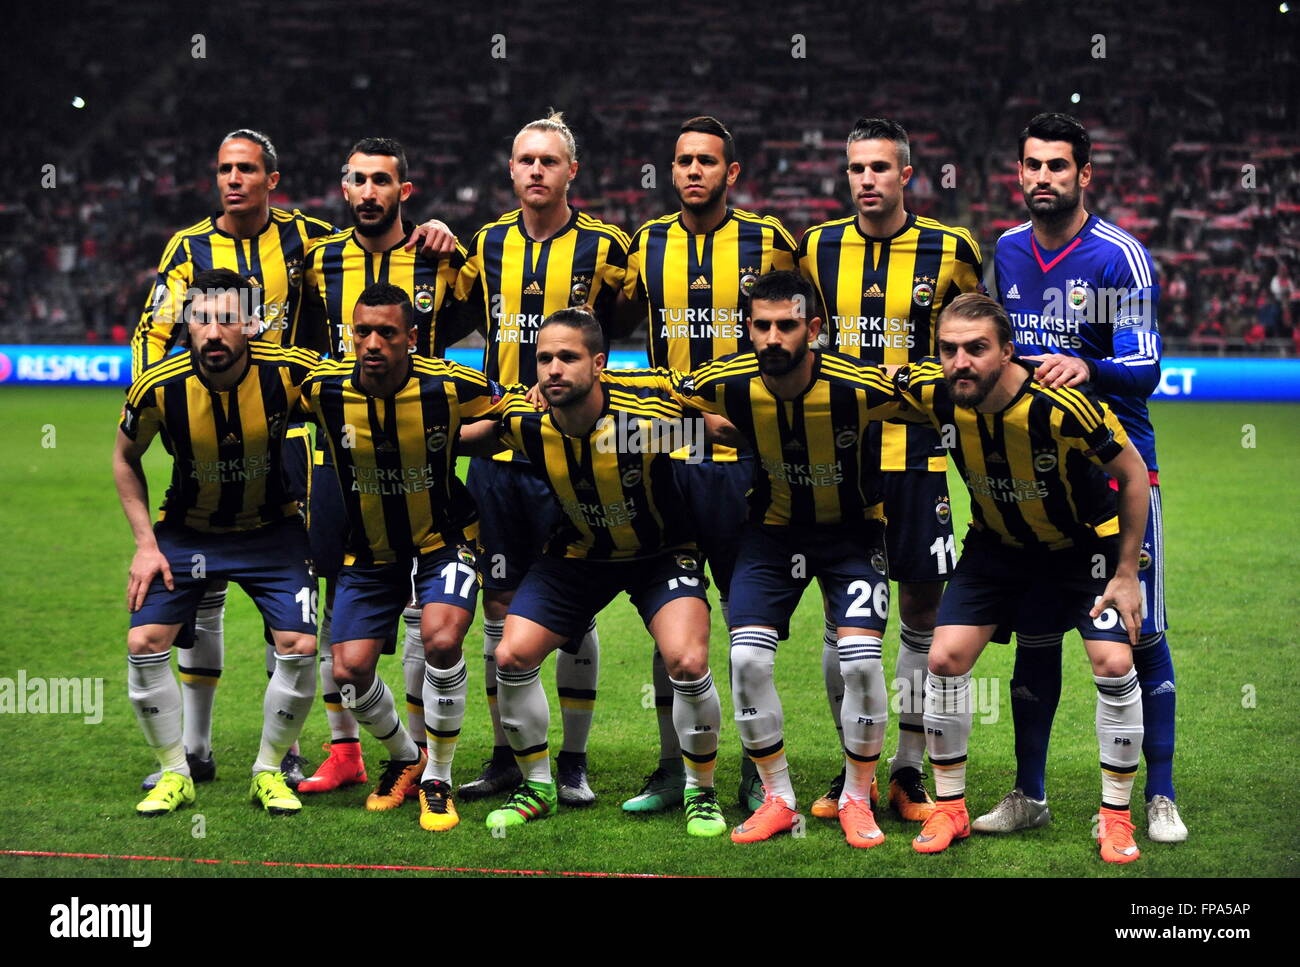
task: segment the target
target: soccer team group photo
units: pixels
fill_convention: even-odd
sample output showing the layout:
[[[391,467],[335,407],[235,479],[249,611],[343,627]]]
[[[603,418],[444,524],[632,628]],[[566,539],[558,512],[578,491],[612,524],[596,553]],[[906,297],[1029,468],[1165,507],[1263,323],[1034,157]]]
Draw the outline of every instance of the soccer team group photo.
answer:
[[[390,79],[414,64],[408,45],[349,55],[308,24],[339,100],[304,100],[296,118],[237,93],[270,70],[226,30],[195,29],[187,54],[109,107],[79,95],[87,146],[114,131],[117,147],[25,206],[54,225],[117,220],[128,243],[53,231],[47,268],[0,260],[0,325],[20,303],[51,327],[84,317],[91,350],[122,365],[107,388],[6,388],[22,509],[4,574],[13,614],[41,642],[2,675],[99,675],[104,726],[3,715],[6,749],[26,784],[39,756],[67,765],[91,801],[60,815],[34,786],[13,806],[12,875],[202,873],[322,873],[825,876],[1232,876],[1296,874],[1293,834],[1266,850],[1242,786],[1295,727],[1281,704],[1297,597],[1283,585],[1297,425],[1282,388],[1295,385],[1300,144],[1291,107],[1242,115],[1244,161],[1203,139],[1196,97],[1135,66],[1152,113],[1145,127],[1111,60],[1133,40],[1081,21],[1077,46],[1025,19],[1043,10],[994,2],[966,43],[948,13],[930,11],[944,54],[853,92],[833,82],[849,55],[823,32],[746,23],[725,43],[719,14],[698,29],[754,78],[749,105],[703,53],[631,75],[673,48],[655,10],[634,17],[647,32],[606,65],[610,92],[640,85],[644,98],[601,96],[593,62],[571,67],[531,27],[476,34],[477,14],[448,15],[446,57],[401,106]],[[997,43],[1051,35],[1065,81],[998,68]],[[41,334],[5,328],[0,381],[37,379],[19,357]],[[148,134],[158,114],[183,107],[184,149]],[[281,97],[301,96],[302,50],[288,45]],[[222,104],[208,52],[243,72]],[[998,96],[985,119],[960,106],[981,83]],[[902,15],[881,13],[880,37],[901,38]],[[491,146],[490,171],[463,162],[477,145]],[[815,124],[793,108],[818,91]],[[1186,27],[1142,27],[1170,44]],[[1170,493],[1168,552],[1161,473]]]

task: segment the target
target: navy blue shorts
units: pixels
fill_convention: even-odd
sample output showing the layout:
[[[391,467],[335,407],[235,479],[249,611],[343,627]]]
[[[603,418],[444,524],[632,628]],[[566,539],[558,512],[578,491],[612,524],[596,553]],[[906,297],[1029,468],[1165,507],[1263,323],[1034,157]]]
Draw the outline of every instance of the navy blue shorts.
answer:
[[[841,627],[855,627],[884,632],[889,610],[889,581],[882,523],[874,520],[841,527],[785,527],[748,524],[743,536],[733,578],[730,605],[731,628],[751,625],[776,628],[781,639],[789,636],[789,621],[811,579],[818,578],[828,603],[826,613]]]
[[[348,518],[336,469],[329,448],[314,450],[313,463],[308,479],[307,528],[314,571],[318,576],[330,579],[336,578],[343,565],[349,528]]]
[[[698,464],[675,459],[672,463],[675,481],[689,512],[701,555],[706,559],[710,571],[722,597],[728,598],[741,538],[745,530],[749,512],[748,497],[753,487],[756,462],[753,456],[742,454],[735,462],[704,461]]]
[[[547,541],[562,523],[565,514],[547,486],[527,462],[507,462],[484,458],[471,458],[466,484],[479,509],[480,523],[478,539],[481,550],[479,564],[485,590],[513,590],[518,588],[528,570],[539,557]]]
[[[283,469],[286,485],[291,498],[305,505],[308,498],[309,488],[309,477],[312,465],[313,449],[310,432],[306,424],[293,424],[287,430],[283,445],[282,454]]]
[[[699,555],[692,549],[663,552],[655,557],[626,561],[591,561],[580,559],[540,557],[527,573],[511,603],[510,614],[526,618],[567,639],[582,639],[593,618],[621,592],[627,593],[647,627],[661,608],[671,601],[685,596],[707,601],[708,580],[704,575]]]
[[[368,639],[391,640],[396,623],[409,602],[415,600],[419,607],[431,604],[447,604],[460,607],[473,614],[480,584],[475,555],[467,546],[438,549],[413,560],[408,558],[393,564],[364,566],[346,564],[339,572],[332,613],[331,643]]]
[[[885,539],[889,561],[891,580],[905,582],[946,581],[952,576],[956,561],[955,543],[946,473],[923,470],[885,471],[881,475],[881,491],[887,523]]]
[[[1113,574],[1118,555],[1118,537],[1103,538],[1089,546],[1056,551],[1029,551],[1003,545],[995,536],[970,528],[955,573],[946,586],[938,612],[937,625],[997,626],[991,640],[1001,643],[1009,643],[1011,633],[1030,635],[1062,634],[1074,627],[1087,640],[1129,641],[1113,609],[1107,609],[1094,621],[1088,614],[1107,585],[1107,577],[1093,577],[1094,573]]]
[[[161,577],[154,577],[140,610],[131,614],[130,627],[155,624],[192,626],[200,602],[210,586],[218,582],[237,582],[255,603],[268,629],[316,635],[317,583],[310,570],[308,541],[300,518],[296,515],[250,531],[210,534],[164,522],[155,525],[154,532],[159,547],[168,560],[173,576],[174,590],[169,591]]]

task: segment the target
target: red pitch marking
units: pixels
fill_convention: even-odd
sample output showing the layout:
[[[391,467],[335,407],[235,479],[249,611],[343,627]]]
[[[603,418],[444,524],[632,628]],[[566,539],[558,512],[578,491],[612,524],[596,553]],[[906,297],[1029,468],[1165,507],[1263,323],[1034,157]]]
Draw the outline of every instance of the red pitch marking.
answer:
[[[607,873],[601,872],[528,870],[376,864],[333,864],[281,861],[260,861],[258,865],[270,867],[285,867],[309,869],[365,870],[470,873],[529,876],[558,876],[604,878],[668,878],[673,875],[652,873]],[[251,861],[175,857],[167,856],[127,855],[18,850],[0,850],[0,855],[23,857],[52,858],[101,859],[135,861],[188,862],[210,864],[250,865]]]

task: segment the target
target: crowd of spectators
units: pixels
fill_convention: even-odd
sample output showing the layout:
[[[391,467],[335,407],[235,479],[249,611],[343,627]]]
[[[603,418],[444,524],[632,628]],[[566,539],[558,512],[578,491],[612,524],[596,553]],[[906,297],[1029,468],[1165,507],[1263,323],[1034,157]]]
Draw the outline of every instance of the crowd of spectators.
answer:
[[[1083,9],[1036,0],[983,0],[959,7],[931,0],[878,8],[799,0],[776,16],[712,7],[681,14],[670,5],[611,6],[584,0],[540,0],[497,16],[491,6],[283,0],[264,18],[261,4],[233,0],[212,15],[149,2],[103,7],[98,14],[52,21],[40,64],[6,65],[19,177],[0,209],[0,342],[124,341],[134,326],[167,238],[215,209],[214,152],[225,131],[246,126],[264,130],[278,145],[282,181],[272,203],[348,225],[336,185],[347,147],[361,135],[392,135],[407,146],[416,193],[407,206],[416,217],[441,217],[463,237],[513,204],[505,164],[513,132],[551,106],[564,109],[579,139],[581,169],[571,195],[576,204],[628,230],[675,207],[668,166],[678,123],[697,112],[718,115],[735,133],[743,171],[732,204],[779,217],[796,236],[810,224],[849,213],[842,140],[858,115],[893,116],[910,130],[915,171],[907,196],[910,209],[972,228],[989,258],[998,233],[1025,219],[1015,171],[1017,133],[1039,109],[1068,110],[1092,132],[1094,175],[1087,206],[1142,239],[1157,260],[1162,288],[1161,325],[1168,345],[1205,352],[1296,353],[1300,345],[1300,145],[1294,15],[1156,0],[1136,12],[1122,0],[1100,0]]]

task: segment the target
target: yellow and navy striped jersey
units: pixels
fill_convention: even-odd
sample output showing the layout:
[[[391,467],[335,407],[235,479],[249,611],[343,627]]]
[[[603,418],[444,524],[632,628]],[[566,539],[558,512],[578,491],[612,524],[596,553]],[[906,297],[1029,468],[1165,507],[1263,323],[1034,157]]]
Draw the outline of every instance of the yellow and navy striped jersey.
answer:
[[[680,213],[668,214],[644,224],[632,239],[624,290],[628,297],[649,301],[649,321],[647,349],[651,366],[688,372],[713,359],[752,348],[744,322],[745,299],[754,279],[770,271],[794,268],[795,243],[778,219],[730,208],[719,226],[704,234],[690,234],[682,224]]]
[[[1091,542],[1095,537],[1118,534],[1115,497],[1106,475],[1098,468],[1117,457],[1129,439],[1108,406],[1073,388],[1048,389],[1028,376],[1016,396],[998,413],[984,413],[952,403],[939,361],[927,358],[895,373],[895,383],[906,401],[926,415],[939,432],[951,436],[953,456],[970,492],[974,527],[992,532],[1006,545],[1023,548],[1056,550]]]
[[[259,298],[252,310],[260,323],[260,338],[268,342],[285,345],[301,345],[295,329],[298,321],[306,248],[311,240],[334,233],[335,229],[327,223],[300,213],[271,208],[268,223],[258,235],[242,240],[217,228],[218,213],[173,235],[163,253],[154,284],[132,339],[132,373],[135,378],[147,367],[162,360],[179,341],[179,313],[194,274],[209,269],[231,269],[254,284]]]
[[[537,413],[526,402],[513,405],[503,419],[499,437],[508,447],[524,453],[564,509],[566,518],[543,552],[550,556],[598,560],[624,560],[648,557],[667,551],[695,551],[695,546],[682,497],[675,484],[669,452],[686,442],[683,410],[671,393],[672,382],[663,371],[619,371],[602,374],[599,385],[606,399],[600,416],[586,435],[570,436],[558,427],[552,411]]]
[[[936,354],[937,320],[942,309],[958,295],[978,289],[982,275],[980,248],[970,232],[909,213],[903,227],[890,238],[874,238],[863,233],[855,215],[810,227],[801,238],[798,254],[800,272],[815,285],[823,310],[823,325],[833,351],[888,365],[902,365]],[[946,470],[946,455],[929,426],[885,424],[872,437],[880,449],[880,465],[882,470]]]
[[[290,495],[283,472],[282,453],[286,427],[299,403],[302,383],[320,358],[306,350],[250,341],[247,372],[228,392],[211,389],[191,353],[177,354],[146,370],[129,388],[120,428],[129,439],[145,445],[158,433],[174,461],[172,476],[158,520],[178,523],[202,532],[222,532],[252,529],[296,513],[297,504]]]
[[[303,384],[303,407],[312,411],[332,453],[350,526],[345,564],[387,564],[447,547],[472,544],[478,530],[476,506],[455,471],[457,441],[461,423],[499,415],[513,397],[478,371],[447,361],[414,355],[407,381],[391,398],[376,398],[361,388],[356,356],[317,364]]]
[[[436,261],[422,256],[417,248],[408,251],[403,247],[414,226],[404,222],[404,240],[386,251],[371,254],[356,241],[354,227],[317,240],[308,248],[304,284],[302,317],[298,327],[299,343],[335,359],[354,353],[352,323],[354,308],[362,292],[373,283],[385,282],[403,289],[412,302],[417,333],[417,354],[427,357],[440,355],[450,342],[443,328],[455,329],[449,297],[466,252],[458,242],[454,254]]]
[[[748,290],[758,276],[774,270],[792,270],[795,266],[795,245],[792,237],[775,217],[729,208],[723,221],[709,233],[691,234],[682,224],[680,213],[668,214],[644,224],[632,239],[624,290],[628,297],[649,302],[647,349],[650,365],[689,373],[708,361],[753,348],[744,320]],[[716,460],[735,460],[734,449],[714,446],[711,455]]]
[[[865,436],[871,423],[898,416],[905,408],[884,370],[857,359],[832,352],[814,353],[813,377],[804,393],[792,400],[778,399],[763,382],[757,357],[752,351],[715,360],[681,379],[677,387],[680,400],[689,406],[726,417],[757,451],[759,466],[750,499],[750,521],[777,526],[847,524],[883,517],[878,492],[878,472]]]
[[[480,229],[474,236],[456,281],[455,298],[467,302],[474,324],[486,333],[483,372],[498,382],[531,386],[537,382],[535,348],[537,329],[549,314],[570,306],[590,305],[607,331],[617,293],[623,288],[630,240],[624,231],[574,208],[566,226],[555,235],[539,243],[528,236],[519,208]]]

